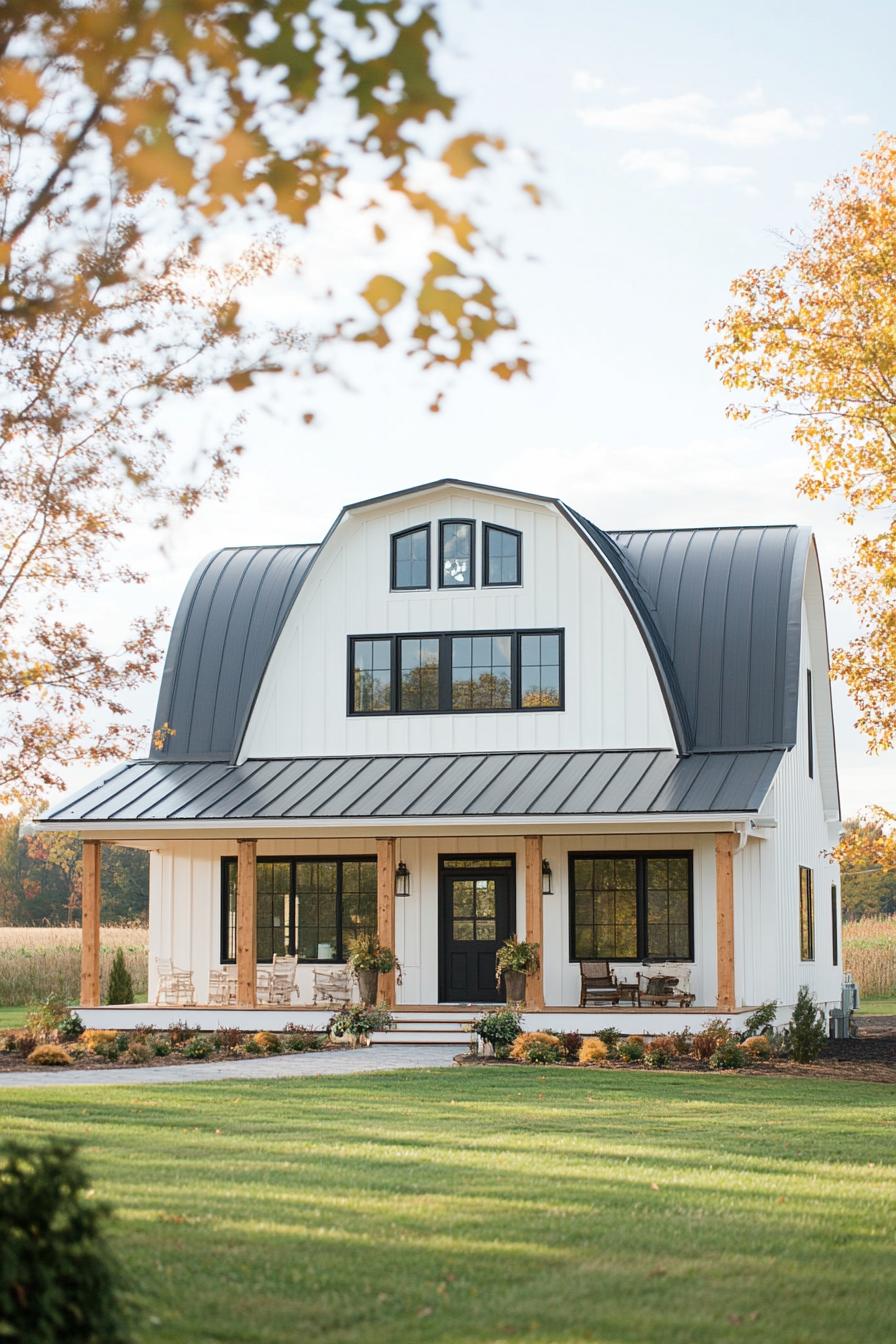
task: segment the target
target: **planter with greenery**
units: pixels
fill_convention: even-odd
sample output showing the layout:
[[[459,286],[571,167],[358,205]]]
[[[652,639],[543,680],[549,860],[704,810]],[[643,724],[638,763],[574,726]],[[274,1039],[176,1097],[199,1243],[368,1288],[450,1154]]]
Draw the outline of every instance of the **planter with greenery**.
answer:
[[[490,1046],[497,1058],[507,1058],[514,1042],[521,1032],[521,1022],[519,1013],[510,1008],[498,1008],[487,1013],[472,1023],[472,1029],[484,1043]]]
[[[375,933],[361,933],[350,940],[348,962],[350,970],[357,982],[362,1003],[373,1004],[377,1001],[378,976],[395,970],[398,984],[402,983],[401,966],[393,950],[381,944]]]
[[[334,1016],[330,1021],[329,1028],[330,1036],[338,1040],[346,1040],[354,1047],[370,1045],[370,1034],[376,1031],[387,1031],[393,1029],[395,1025],[394,1019],[385,1004],[375,1007],[363,1004],[350,1006]]]
[[[514,935],[500,947],[496,955],[496,982],[500,988],[503,976],[507,1004],[522,1003],[525,998],[525,984],[527,975],[537,972],[539,968],[539,945],[535,943],[520,942]]]

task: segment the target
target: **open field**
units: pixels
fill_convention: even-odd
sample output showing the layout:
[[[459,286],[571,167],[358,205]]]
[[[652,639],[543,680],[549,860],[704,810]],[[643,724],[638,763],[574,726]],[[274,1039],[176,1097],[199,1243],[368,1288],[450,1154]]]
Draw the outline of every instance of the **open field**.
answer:
[[[858,1010],[858,1016],[896,1016],[896,997],[888,997],[886,998],[873,998],[863,999]]]
[[[843,955],[844,969],[850,971],[859,985],[863,995],[869,998],[896,998],[896,915],[882,917],[870,917],[843,922]]]
[[[0,927],[0,1008],[40,1001],[54,992],[74,1003],[79,997],[81,927],[64,928],[44,927]],[[119,946],[124,947],[126,962],[134,981],[135,996],[138,1000],[146,996],[148,963],[148,930],[144,927],[103,926],[101,933],[101,972],[104,990],[107,982],[113,956]]]
[[[167,1344],[270,1344],[295,1337],[326,1344],[511,1344],[576,1344],[612,1340],[622,1344],[715,1344],[744,1340],[875,1344],[891,1338],[896,1299],[891,1250],[896,1229],[896,1144],[890,1087],[799,1079],[557,1072],[512,1066],[491,1070],[454,1070],[267,1082],[197,1084],[173,1089],[129,1087],[5,1092],[0,1099],[0,1125],[21,1135],[54,1134],[79,1138],[97,1190],[120,1210],[114,1238],[141,1308],[142,1340]]]

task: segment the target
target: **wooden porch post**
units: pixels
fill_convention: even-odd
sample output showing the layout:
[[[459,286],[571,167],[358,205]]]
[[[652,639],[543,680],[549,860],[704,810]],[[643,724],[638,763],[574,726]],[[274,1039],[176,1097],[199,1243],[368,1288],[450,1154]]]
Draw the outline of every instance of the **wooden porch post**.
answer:
[[[80,1005],[84,1007],[97,1007],[100,1003],[100,928],[101,906],[101,842],[86,839],[83,843],[82,862],[82,898],[81,921],[82,927],[81,950]]]
[[[257,1006],[256,989],[257,950],[257,914],[256,839],[238,840],[236,910],[236,942],[237,1006],[243,1008],[253,1008]]]
[[[396,870],[396,843],[394,838],[378,838],[376,842],[377,852],[377,931],[380,944],[395,950],[395,892]],[[395,1006],[395,972],[379,975],[379,999],[390,1007]]]
[[[717,935],[717,1008],[722,1011],[731,1011],[736,1007],[735,980],[734,892],[733,887],[733,854],[738,845],[738,836],[730,833],[718,833],[715,838],[716,860],[716,913]]]
[[[524,837],[525,861],[525,877],[526,941],[538,943],[540,962],[538,971],[527,976],[525,1004],[526,1009],[542,1009],[544,1005],[543,978],[543,907],[542,882],[543,839],[540,835]]]

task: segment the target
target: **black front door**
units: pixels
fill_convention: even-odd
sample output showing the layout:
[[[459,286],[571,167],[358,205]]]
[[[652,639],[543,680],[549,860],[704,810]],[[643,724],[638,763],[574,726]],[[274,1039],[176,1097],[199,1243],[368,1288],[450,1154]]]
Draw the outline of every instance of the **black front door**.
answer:
[[[440,901],[440,1001],[459,1003],[497,1002],[503,996],[496,984],[495,959],[497,948],[514,932],[513,901],[515,889],[513,859],[490,861],[496,866],[478,867],[472,859],[469,867],[462,867],[452,858],[450,867],[442,867]]]

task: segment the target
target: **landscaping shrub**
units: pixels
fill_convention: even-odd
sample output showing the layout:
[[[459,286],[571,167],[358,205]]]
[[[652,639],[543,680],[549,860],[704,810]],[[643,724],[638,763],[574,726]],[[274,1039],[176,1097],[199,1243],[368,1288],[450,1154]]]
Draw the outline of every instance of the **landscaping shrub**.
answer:
[[[577,1032],[564,1032],[557,1035],[562,1058],[567,1061],[577,1061],[583,1041],[582,1035]]]
[[[642,1060],[645,1053],[645,1049],[643,1041],[640,1037],[635,1036],[631,1036],[620,1041],[617,1047],[618,1054],[620,1058],[627,1062],[636,1062]]]
[[[647,1044],[647,1049],[659,1049],[663,1050],[671,1057],[677,1053],[677,1049],[675,1037],[671,1034],[662,1034],[651,1039]]]
[[[822,1010],[818,1009],[814,996],[806,985],[802,985],[799,990],[791,1021],[786,1031],[787,1047],[794,1060],[798,1062],[813,1062],[818,1056],[827,1038],[825,1016]]]
[[[169,1026],[168,1031],[168,1037],[170,1042],[173,1047],[178,1047],[196,1035],[198,1029],[190,1026],[184,1021],[177,1021]]]
[[[672,1033],[669,1038],[672,1043],[672,1049],[675,1056],[683,1058],[687,1057],[691,1054],[693,1041],[692,1035],[689,1029],[686,1028],[680,1032]]]
[[[69,1011],[61,1020],[58,1026],[57,1031],[60,1040],[67,1041],[79,1040],[85,1029],[83,1021],[76,1012]]]
[[[643,1061],[646,1067],[659,1069],[667,1067],[673,1058],[673,1051],[669,1045],[663,1043],[670,1038],[659,1037],[648,1045],[644,1052]]]
[[[108,984],[106,1001],[110,1004],[130,1004],[134,1002],[134,987],[132,978],[126,964],[123,948],[119,947],[114,954]]]
[[[118,1038],[120,1033],[110,1030],[90,1028],[83,1033],[81,1040],[86,1049],[104,1058],[115,1059],[121,1052]]]
[[[233,1027],[224,1027],[217,1030],[213,1037],[216,1048],[226,1053],[234,1053],[244,1042],[244,1032],[240,1029]]]
[[[708,1062],[710,1069],[726,1070],[733,1069],[739,1069],[750,1061],[747,1053],[742,1046],[732,1039],[728,1039],[719,1043],[716,1049],[709,1058]]]
[[[704,1026],[702,1030],[694,1035],[690,1051],[697,1060],[708,1060],[721,1044],[732,1039],[732,1033],[728,1024],[720,1019],[713,1019]]]
[[[165,1038],[160,1038],[154,1042],[155,1051],[156,1055],[161,1057],[170,1055],[172,1048],[171,1043]]]
[[[192,1059],[205,1059],[213,1053],[214,1047],[212,1040],[207,1036],[197,1035],[192,1037],[183,1045],[181,1052],[184,1057]],[[268,1035],[269,1033],[258,1033]]]
[[[547,1041],[536,1040],[530,1043],[526,1055],[526,1061],[531,1064],[557,1064],[561,1062],[562,1057],[559,1043],[552,1044]]]
[[[753,1038],[766,1033],[773,1026],[777,1012],[778,1002],[774,1000],[763,1004],[752,1014],[746,1020],[744,1024],[744,1038]]]
[[[552,1033],[537,1031],[522,1033],[516,1037],[510,1050],[510,1059],[526,1062],[559,1062],[561,1056],[560,1043],[558,1037]],[[551,1061],[534,1058],[532,1051],[536,1054],[540,1054],[539,1046],[547,1046],[555,1054],[555,1059]]]
[[[34,1065],[47,1066],[67,1066],[72,1064],[72,1058],[66,1049],[61,1045],[53,1043],[44,1043],[36,1046],[27,1057],[27,1062]]]
[[[284,1035],[283,1040],[284,1047],[287,1051],[296,1052],[314,1051],[323,1049],[326,1041],[325,1035],[302,1028]]]
[[[521,1020],[518,1012],[510,1008],[500,1008],[487,1013],[472,1024],[472,1028],[482,1040],[488,1042],[493,1048],[497,1058],[506,1058],[514,1041],[521,1031]]]
[[[260,1046],[254,1037],[250,1037],[244,1044],[243,1048],[246,1054],[254,1056],[261,1055],[264,1053],[262,1046]]]
[[[276,1033],[264,1030],[255,1033],[251,1039],[257,1046],[260,1052],[266,1054],[276,1054],[281,1053],[282,1049],[280,1038]]]
[[[125,1061],[132,1064],[145,1064],[155,1057],[156,1051],[155,1046],[145,1039],[134,1039],[124,1054]]]
[[[51,993],[42,1002],[31,1007],[27,1015],[25,1023],[26,1029],[39,1040],[45,1041],[51,1039],[58,1029],[62,1020],[69,1014],[67,1004],[61,996]]]
[[[622,1033],[618,1030],[609,1026],[595,1033],[595,1037],[607,1045],[610,1057],[616,1057],[618,1043],[622,1038]]]
[[[27,1056],[32,1052],[38,1043],[37,1039],[30,1031],[16,1030],[6,1034],[3,1043],[3,1053],[12,1053]]]
[[[394,1028],[395,1022],[386,1005],[373,1006],[362,1004],[355,1004],[341,1011],[330,1019],[328,1031],[337,1037],[347,1036],[352,1037],[368,1036],[375,1031],[387,1031]]]
[[[0,1337],[35,1344],[126,1344],[132,1339],[119,1286],[120,1272],[105,1238],[108,1207],[90,1196],[88,1179],[70,1143],[57,1140],[36,1146],[11,1141],[0,1146]]]
[[[771,1058],[772,1052],[771,1042],[767,1036],[761,1034],[748,1037],[742,1041],[742,1047],[751,1060],[767,1060]]]
[[[599,1035],[583,1039],[578,1058],[580,1064],[600,1064],[610,1056],[610,1047]]]

